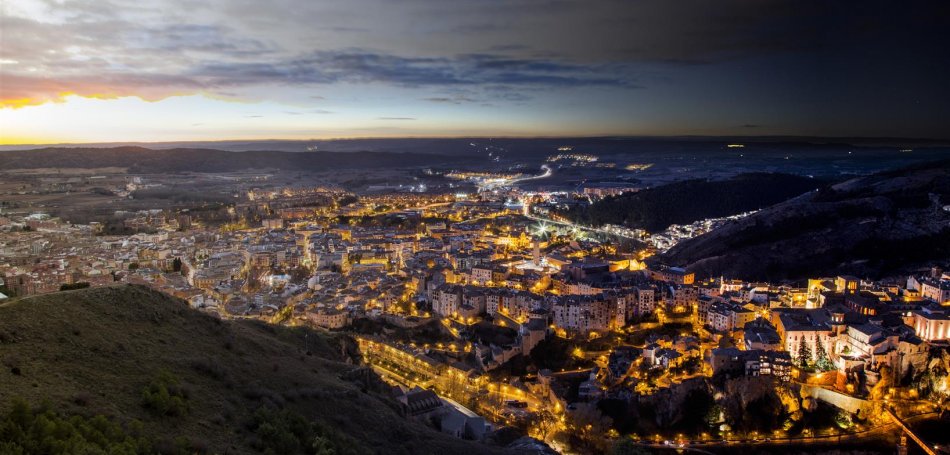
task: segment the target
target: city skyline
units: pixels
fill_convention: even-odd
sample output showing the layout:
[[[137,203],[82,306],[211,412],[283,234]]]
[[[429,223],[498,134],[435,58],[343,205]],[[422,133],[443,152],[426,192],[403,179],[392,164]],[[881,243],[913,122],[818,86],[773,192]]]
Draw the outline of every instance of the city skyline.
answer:
[[[256,3],[229,2],[221,6],[169,0],[144,6],[123,2],[75,2],[29,1],[3,4],[0,16],[0,143],[129,142],[382,137],[692,135],[760,136],[773,135],[949,138],[940,121],[950,115],[946,85],[950,64],[938,37],[949,10],[933,1],[899,5],[826,5],[819,2],[693,3],[677,8],[662,2],[600,2],[591,5],[564,1],[486,2],[350,2],[335,4],[286,1],[262,11]]]

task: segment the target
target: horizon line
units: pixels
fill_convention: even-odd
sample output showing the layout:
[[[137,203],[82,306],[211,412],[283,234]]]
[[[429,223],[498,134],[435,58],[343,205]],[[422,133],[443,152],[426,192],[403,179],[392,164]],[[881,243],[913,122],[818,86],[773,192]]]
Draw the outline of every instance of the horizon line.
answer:
[[[189,144],[277,142],[301,142],[358,141],[381,140],[456,140],[471,139],[492,140],[496,139],[511,140],[555,140],[559,139],[570,140],[688,140],[735,140],[739,139],[755,141],[783,142],[842,143],[855,146],[859,143],[890,142],[927,143],[928,146],[950,146],[950,138],[905,137],[885,136],[830,136],[808,135],[620,135],[597,135],[452,135],[440,136],[418,135],[392,136],[347,136],[323,138],[292,139],[286,138],[224,139],[193,140],[137,141],[44,142],[9,144],[0,144],[0,149],[6,149],[34,147],[87,147],[100,148],[136,145]]]

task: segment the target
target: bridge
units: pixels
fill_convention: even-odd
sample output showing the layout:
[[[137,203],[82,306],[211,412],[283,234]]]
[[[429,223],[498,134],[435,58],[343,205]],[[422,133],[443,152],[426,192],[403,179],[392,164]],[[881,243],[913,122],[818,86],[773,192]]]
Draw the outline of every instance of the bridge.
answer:
[[[886,408],[886,412],[903,431],[907,435],[928,455],[937,455],[937,453],[931,446],[927,444],[914,433],[901,418],[896,415],[891,408]]]

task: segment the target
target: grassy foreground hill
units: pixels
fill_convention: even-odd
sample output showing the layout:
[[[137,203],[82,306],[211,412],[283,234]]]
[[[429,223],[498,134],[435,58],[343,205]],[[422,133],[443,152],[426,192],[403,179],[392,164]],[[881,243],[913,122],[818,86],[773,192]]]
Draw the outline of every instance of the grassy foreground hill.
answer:
[[[222,321],[188,308],[183,301],[143,287],[125,285],[79,290],[25,298],[0,306],[0,453],[77,453],[85,439],[102,441],[111,451],[81,453],[242,453],[385,454],[501,453],[494,446],[455,439],[401,417],[396,402],[386,396],[374,375],[345,361],[354,351],[346,337],[334,337],[307,330],[278,327],[251,321]]]

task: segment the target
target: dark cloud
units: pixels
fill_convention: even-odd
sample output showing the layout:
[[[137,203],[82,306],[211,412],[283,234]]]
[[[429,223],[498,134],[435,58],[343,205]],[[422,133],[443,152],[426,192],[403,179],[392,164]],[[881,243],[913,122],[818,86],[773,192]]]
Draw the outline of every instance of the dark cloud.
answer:
[[[479,101],[477,99],[459,95],[450,97],[444,96],[423,98],[425,99],[422,100],[438,103],[456,104],[457,105],[468,103],[474,103]]]
[[[520,44],[504,44],[502,45],[494,45],[489,47],[489,51],[496,52],[509,52],[529,50],[528,46]]]
[[[204,2],[193,0],[18,0],[5,3],[0,19],[3,36],[0,57],[6,63],[0,67],[0,107],[36,104],[62,99],[64,93],[110,97],[135,95],[150,100],[174,95],[202,93],[234,99],[287,101],[322,100],[320,93],[341,104],[369,106],[376,101],[410,100],[459,105],[533,105],[541,117],[555,106],[602,123],[632,113],[672,123],[703,122],[725,131],[768,125],[792,125],[811,130],[848,126],[874,132],[939,131],[949,116],[950,48],[943,45],[950,16],[950,3],[933,1],[869,2],[810,0],[680,0],[583,0],[350,0],[343,2],[280,0],[272,7],[255,0]],[[310,115],[317,102],[294,108]],[[367,86],[366,93],[355,94],[352,86]]]
[[[507,102],[517,104],[522,104],[534,98],[528,94],[543,91],[533,87],[500,85],[488,85],[475,88],[471,87],[460,88],[456,87],[444,95],[423,98],[422,100],[435,103],[461,105],[466,104],[478,104],[484,106],[493,106],[497,102]]]
[[[5,77],[2,98],[7,99],[22,95],[40,99],[49,99],[62,92],[95,93],[87,85],[100,89],[107,86],[104,93],[135,94],[140,90],[160,96],[162,92],[172,93],[196,90],[208,91],[228,88],[275,84],[291,86],[344,83],[381,83],[405,87],[493,86],[554,87],[572,88],[597,86],[630,89],[640,87],[624,65],[609,65],[597,67],[534,59],[512,59],[490,54],[477,54],[432,58],[408,57],[361,50],[321,51],[285,59],[263,59],[252,61],[198,61],[182,74],[146,74],[104,69],[95,75],[77,75],[57,83],[49,78],[11,77],[9,83]],[[475,101],[463,96],[453,97],[453,102]]]
[[[241,36],[231,28],[215,25],[187,24],[173,24],[168,26],[154,27],[143,27],[130,30],[124,34],[123,39],[126,44],[144,49],[174,52],[194,51],[208,53],[219,56],[238,57],[256,57],[277,51],[276,47],[263,41]]]
[[[474,85],[523,85],[572,87],[597,86],[628,88],[639,87],[622,65],[608,65],[615,71],[611,75],[607,67],[595,67],[542,60],[510,59],[488,54],[479,54],[432,58],[407,57],[356,49],[344,51],[322,51],[284,61],[236,63],[206,62],[195,67],[188,75],[216,86],[248,85],[272,82],[287,84],[328,84],[341,82],[360,83],[384,83],[407,87]]]

